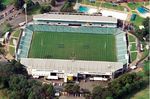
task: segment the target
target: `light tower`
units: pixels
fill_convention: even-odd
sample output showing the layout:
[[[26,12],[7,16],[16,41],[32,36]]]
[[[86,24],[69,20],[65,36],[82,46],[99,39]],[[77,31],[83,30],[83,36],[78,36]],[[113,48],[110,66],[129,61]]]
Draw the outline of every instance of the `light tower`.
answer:
[[[27,4],[25,3],[23,7],[25,8],[25,20],[27,26],[27,21],[28,23],[27,18]]]

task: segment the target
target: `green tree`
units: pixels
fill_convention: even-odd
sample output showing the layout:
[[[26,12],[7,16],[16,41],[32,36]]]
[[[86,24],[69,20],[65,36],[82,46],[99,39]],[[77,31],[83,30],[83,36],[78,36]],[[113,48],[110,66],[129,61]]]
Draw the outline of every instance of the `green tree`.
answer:
[[[74,94],[81,92],[80,91],[80,86],[77,84],[75,84],[72,88]]]
[[[75,85],[71,83],[67,83],[69,84],[66,84],[64,88],[65,88],[65,91],[71,94],[73,93],[72,87]]]
[[[97,86],[93,88],[92,93],[92,99],[102,99],[103,88],[100,87],[102,86]]]
[[[27,8],[28,12],[29,11],[35,7],[35,5],[33,1],[31,0],[26,0]]]
[[[0,0],[0,11],[3,11],[6,7],[6,6],[2,4],[2,0]]]
[[[41,6],[40,12],[42,13],[46,13],[50,11],[51,11],[51,6]]]
[[[14,4],[17,9],[21,9],[23,6],[25,2],[24,0],[14,0]]]
[[[142,23],[144,27],[143,29],[136,28],[135,31],[135,33],[139,39],[143,41],[143,37],[146,38],[147,41],[149,41],[149,23],[150,21],[148,16],[147,19],[146,17]]]
[[[56,6],[56,1],[55,0],[51,0],[51,4],[52,6]]]
[[[143,66],[144,72],[148,77],[150,74],[150,69],[149,64],[150,66],[150,59],[149,61],[145,61],[144,64],[144,68]]]
[[[50,84],[44,84],[43,87],[45,94],[46,97],[53,97],[54,95],[54,87]]]

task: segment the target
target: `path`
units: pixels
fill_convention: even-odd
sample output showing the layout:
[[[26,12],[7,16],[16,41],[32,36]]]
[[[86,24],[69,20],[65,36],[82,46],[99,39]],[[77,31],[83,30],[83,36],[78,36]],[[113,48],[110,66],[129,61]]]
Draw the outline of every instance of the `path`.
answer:
[[[130,66],[136,65],[139,60],[140,58],[141,60],[142,55],[139,50],[139,49],[136,51],[130,51],[128,47],[129,53],[137,52],[137,56],[135,60],[134,61],[130,63]],[[126,34],[131,35],[136,39],[136,42],[130,42],[132,43],[136,43],[138,46],[138,40],[136,36],[128,32],[128,33]]]

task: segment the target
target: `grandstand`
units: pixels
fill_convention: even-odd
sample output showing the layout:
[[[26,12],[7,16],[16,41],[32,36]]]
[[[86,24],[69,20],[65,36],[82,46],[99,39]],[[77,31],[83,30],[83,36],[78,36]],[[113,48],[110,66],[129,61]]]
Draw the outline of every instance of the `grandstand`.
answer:
[[[117,28],[117,20],[113,18],[109,17],[96,16],[76,15],[48,14],[44,14],[42,15],[35,15],[33,18],[33,22],[29,23],[25,28],[20,39],[20,41],[18,44],[18,48],[16,52],[16,58],[21,61],[21,63],[27,66],[28,71],[30,75],[37,76],[44,76],[48,77],[51,76],[51,73],[56,73],[57,78],[64,78],[68,76],[66,75],[71,75],[77,77],[78,74],[89,75],[97,75],[102,76],[106,75],[110,77],[111,78],[113,78],[113,74],[114,74],[119,71],[123,72],[124,68],[124,65],[128,63],[127,50],[125,32]],[[61,39],[58,34],[63,35],[67,35],[67,36],[63,38],[68,42],[64,43],[63,46],[68,45],[71,47],[70,45],[73,44],[71,40],[73,38],[68,39],[68,41],[67,41],[67,37],[72,37],[76,39],[75,37],[80,37],[81,34],[84,35],[83,38],[84,40],[80,39],[81,40],[78,39],[81,42],[75,42],[74,47],[75,45],[75,47],[71,49],[75,52],[80,52],[79,55],[82,55],[83,52],[87,52],[88,54],[82,58],[73,58],[71,59],[62,55],[64,55],[62,51],[62,49],[53,48],[56,44],[52,47],[48,47],[51,42],[55,43],[56,42],[61,41],[62,36],[61,35]],[[96,48],[98,48],[97,54],[91,56],[100,56],[98,59],[96,58],[90,58],[92,53],[96,53],[91,51],[93,51],[93,50],[89,49],[85,51],[80,51],[82,50],[79,45],[83,43],[87,39],[84,37],[90,37],[89,41],[95,41],[90,44],[94,45],[95,42],[95,47],[93,48],[95,52]],[[44,36],[43,35],[58,37],[57,39],[45,40]],[[34,42],[35,38],[37,34],[40,34],[38,39],[43,39],[44,41],[36,43],[37,41]],[[54,54],[54,57],[51,56],[46,58],[42,56],[45,53],[49,53]],[[106,50],[102,49],[102,45],[108,45],[108,48]],[[47,49],[50,48],[48,52],[43,52],[47,50],[40,50],[40,52],[36,51],[38,49]],[[47,45],[43,47],[41,45],[45,44],[42,42],[47,42]],[[98,40],[93,40],[94,38],[98,37],[101,38]],[[63,47],[65,51],[69,53],[68,48],[66,49]],[[51,49],[55,49],[56,53],[55,54]],[[33,57],[33,51],[35,51],[35,55]],[[112,42],[109,37],[107,36],[111,36]],[[102,57],[107,54],[106,58]],[[76,35],[77,36],[72,36],[72,35]],[[62,53],[60,54],[56,55],[58,54],[57,53]],[[108,58],[112,57],[112,59]],[[103,39],[105,40],[100,41]],[[39,55],[37,55],[40,54],[40,58]],[[90,46],[92,45],[87,45]],[[98,45],[99,47],[96,46]]]

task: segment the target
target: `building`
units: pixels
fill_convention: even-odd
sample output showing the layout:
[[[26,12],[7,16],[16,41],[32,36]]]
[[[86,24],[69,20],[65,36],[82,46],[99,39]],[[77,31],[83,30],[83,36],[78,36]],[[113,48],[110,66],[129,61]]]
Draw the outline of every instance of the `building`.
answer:
[[[34,24],[43,24],[56,25],[60,25],[75,26],[91,26],[106,27],[117,27],[117,19],[110,17],[99,16],[93,15],[76,14],[62,14],[56,13],[52,13],[50,14],[43,14],[35,15],[33,16]]]
[[[18,48],[16,55],[22,64],[26,66],[29,74],[36,78],[40,76],[44,76],[49,79],[55,79],[64,78],[64,82],[66,82],[68,77],[74,77],[78,78],[80,74],[81,76],[91,75],[91,77],[101,77],[114,78],[114,75],[119,72],[123,72],[126,68],[127,60],[128,62],[126,45],[125,34],[123,31],[117,29],[117,19],[113,18],[114,17],[94,16],[91,15],[73,14],[52,13],[50,14],[42,14],[33,16],[33,21],[26,26],[28,26],[32,25],[33,26],[40,25],[36,28],[40,28],[38,27],[41,26],[48,31],[52,29],[53,33],[56,29],[58,33],[59,32],[63,30],[63,32],[68,32],[68,30],[74,31],[75,29],[75,31],[79,30],[79,28],[75,28],[76,26],[79,27],[95,27],[99,30],[94,30],[98,32],[102,31],[98,29],[105,29],[111,33],[112,33],[111,29],[119,33],[115,33],[116,37],[118,46],[117,45],[118,60],[117,62],[101,61],[89,61],[83,60],[55,59],[48,59],[32,58],[28,58],[28,52],[30,48],[25,46],[28,46],[26,45],[21,45],[26,43],[29,45],[31,42],[33,31],[26,29],[26,31],[23,31],[20,45],[22,46]],[[64,28],[58,29],[61,25],[67,28],[69,30],[62,29]],[[73,26],[74,26],[72,30],[69,28]],[[81,28],[82,31],[86,28]],[[28,39],[24,42],[25,38],[27,38]],[[55,30],[54,28],[53,26],[55,26]],[[90,32],[91,34],[91,31],[87,31]]]
[[[58,78],[62,78],[66,79],[69,76],[78,77],[78,75],[86,75],[103,76],[110,76],[108,77],[113,78],[113,73],[118,71],[123,72],[122,65],[123,67],[123,63],[119,62],[111,62],[95,61],[91,61],[71,60],[53,59],[37,59],[27,58],[23,58],[22,60],[21,58],[21,63],[28,67],[27,69],[29,74],[32,74],[34,76],[43,76],[48,77],[52,76],[58,79]]]

